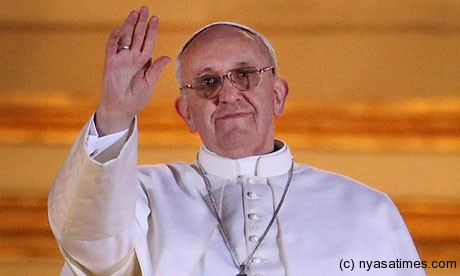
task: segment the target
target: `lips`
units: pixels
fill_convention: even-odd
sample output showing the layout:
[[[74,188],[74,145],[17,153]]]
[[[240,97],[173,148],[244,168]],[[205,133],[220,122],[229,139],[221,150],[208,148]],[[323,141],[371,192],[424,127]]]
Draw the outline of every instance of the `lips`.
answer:
[[[251,113],[245,112],[232,112],[230,113],[222,114],[216,117],[216,120],[235,119],[240,118],[246,116],[250,114]]]
[[[256,113],[255,112],[252,107],[240,103],[236,103],[232,104],[218,105],[215,111],[212,116],[215,122],[228,120],[237,119],[243,118],[247,116],[254,116],[252,115]]]

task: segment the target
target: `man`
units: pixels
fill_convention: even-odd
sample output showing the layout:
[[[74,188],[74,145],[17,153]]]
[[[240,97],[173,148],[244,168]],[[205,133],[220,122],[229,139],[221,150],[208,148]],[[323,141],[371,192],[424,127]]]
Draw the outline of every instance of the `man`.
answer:
[[[112,33],[107,44],[102,97],[94,116],[82,131],[57,177],[49,198],[50,223],[66,261],[62,275],[318,275],[366,274],[368,269],[351,268],[351,263],[362,261],[419,261],[418,256],[410,236],[396,208],[385,195],[345,177],[294,163],[288,145],[275,139],[273,116],[281,116],[288,91],[287,82],[276,75],[276,59],[272,47],[264,37],[247,27],[232,23],[218,23],[207,26],[197,32],[182,48],[178,57],[176,74],[181,87],[181,96],[174,105],[191,132],[198,132],[204,144],[198,153],[196,164],[178,163],[137,167],[137,130],[136,115],[149,101],[152,89],[161,71],[170,59],[164,56],[150,62],[157,34],[158,18],[148,19],[148,9],[144,7],[128,16],[122,28]],[[425,275],[422,268],[372,268],[372,275]]]

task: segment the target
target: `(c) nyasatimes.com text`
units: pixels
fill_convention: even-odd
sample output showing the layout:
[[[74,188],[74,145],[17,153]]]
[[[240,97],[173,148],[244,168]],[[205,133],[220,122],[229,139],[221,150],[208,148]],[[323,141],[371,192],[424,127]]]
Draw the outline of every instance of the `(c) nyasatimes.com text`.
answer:
[[[374,261],[360,260],[356,261],[353,259],[341,259],[339,265],[341,271],[345,271],[362,270],[370,271],[374,269],[417,269],[421,268],[425,269],[428,268],[453,269],[457,268],[457,262],[452,260],[442,261],[410,261],[399,259],[388,261],[384,260]]]

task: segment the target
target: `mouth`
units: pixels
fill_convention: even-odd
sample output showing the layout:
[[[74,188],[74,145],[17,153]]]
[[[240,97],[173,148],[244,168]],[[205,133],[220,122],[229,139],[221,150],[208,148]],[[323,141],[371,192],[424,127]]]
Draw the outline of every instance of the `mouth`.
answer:
[[[249,115],[249,113],[245,112],[233,112],[235,113],[231,113],[225,114],[216,118],[216,121],[221,120],[236,119],[245,117]]]

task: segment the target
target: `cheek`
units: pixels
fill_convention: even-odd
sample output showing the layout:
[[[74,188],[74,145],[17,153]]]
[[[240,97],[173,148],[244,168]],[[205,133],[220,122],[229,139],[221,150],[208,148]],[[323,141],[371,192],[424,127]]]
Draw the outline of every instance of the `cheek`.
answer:
[[[192,114],[197,130],[202,130],[207,129],[212,127],[211,117],[215,109],[216,108],[212,105],[208,104],[203,104],[205,105],[198,105],[192,110]]]
[[[266,92],[261,91],[263,92],[257,95],[258,96],[248,97],[247,99],[250,104],[256,112],[257,115],[259,116],[268,117],[266,116],[272,117],[274,113],[274,98],[273,94],[269,94]]]

